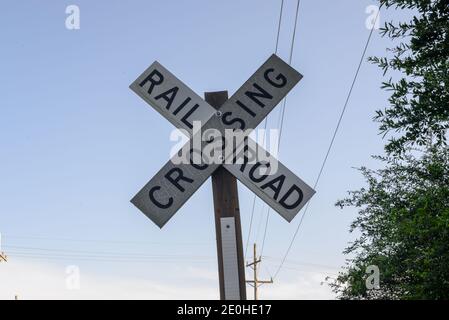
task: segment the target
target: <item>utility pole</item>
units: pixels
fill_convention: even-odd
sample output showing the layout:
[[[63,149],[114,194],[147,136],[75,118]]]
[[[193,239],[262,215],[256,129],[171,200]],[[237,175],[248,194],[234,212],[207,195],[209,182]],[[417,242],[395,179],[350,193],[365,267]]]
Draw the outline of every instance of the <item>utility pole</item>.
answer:
[[[245,270],[244,265],[243,246],[239,205],[237,183],[236,178],[221,165],[212,175],[212,184],[214,204],[217,248],[218,266],[219,273],[220,295],[220,300],[246,300]],[[205,99],[211,106],[218,110],[228,99],[228,91],[220,91],[218,92],[205,92]]]
[[[253,270],[253,280],[247,280],[246,282],[252,286],[253,286],[254,290],[254,300],[258,300],[258,287],[263,284],[272,283],[273,283],[273,279],[267,280],[259,280],[258,277],[257,270],[257,266],[262,260],[261,255],[258,259],[257,256],[256,247],[256,243],[254,243],[253,252],[254,256],[253,258],[253,262],[249,263],[246,264],[247,267],[251,267]]]

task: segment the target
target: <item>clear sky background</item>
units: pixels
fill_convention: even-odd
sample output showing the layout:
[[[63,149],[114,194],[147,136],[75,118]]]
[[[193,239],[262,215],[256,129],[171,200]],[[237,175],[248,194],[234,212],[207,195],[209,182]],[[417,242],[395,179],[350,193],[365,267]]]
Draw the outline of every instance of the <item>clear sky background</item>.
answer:
[[[202,187],[161,230],[130,203],[130,199],[168,160],[173,142],[168,141],[173,126],[129,89],[129,84],[154,61],[158,61],[201,96],[205,91],[226,90],[231,94],[274,52],[280,0],[210,1],[33,1],[4,2],[0,15],[0,182],[0,231],[2,235],[2,249],[9,257],[9,263],[0,263],[0,298],[11,299],[16,294],[23,298],[195,298],[214,299],[219,297],[211,184],[208,180]],[[302,0],[292,66],[305,76],[288,97],[280,154],[281,161],[310,185],[315,180],[347,94],[369,32],[365,24],[368,15],[365,10],[374,0]],[[360,174],[352,168],[362,165],[378,166],[369,156],[382,153],[383,143],[372,120],[375,109],[386,106],[387,95],[379,89],[383,77],[379,69],[365,61],[328,162],[301,229],[286,263],[273,284],[261,288],[261,298],[334,298],[329,288],[321,283],[326,276],[334,277],[346,259],[341,252],[354,237],[347,230],[357,211],[337,209],[333,204],[348,191],[364,185]],[[275,272],[299,222],[299,216],[290,224],[271,211],[260,277],[267,278]],[[278,55],[287,61],[297,1],[285,0]],[[253,196],[251,192],[239,183],[239,192],[245,247]],[[257,199],[250,243],[262,241],[266,207]],[[65,28],[66,7],[72,3],[80,7],[80,31]],[[81,290],[66,290],[66,267],[72,265],[79,266]],[[366,55],[383,55],[389,43],[375,31]],[[402,13],[381,11],[381,23],[397,17]],[[276,128],[279,106],[270,114],[269,127]]]

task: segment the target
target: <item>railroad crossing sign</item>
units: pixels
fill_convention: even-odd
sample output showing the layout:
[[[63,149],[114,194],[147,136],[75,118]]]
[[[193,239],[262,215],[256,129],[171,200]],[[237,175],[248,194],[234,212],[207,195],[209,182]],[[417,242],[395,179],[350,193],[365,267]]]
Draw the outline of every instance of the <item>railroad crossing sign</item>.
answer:
[[[135,80],[129,87],[174,125],[188,133],[190,139],[183,148],[166,163],[162,168],[134,197],[131,202],[156,224],[162,228],[177,211],[193,194],[221,165],[262,199],[285,219],[290,222],[304,205],[313,195],[315,191],[259,145],[248,137],[250,133],[288,93],[303,76],[274,54],[220,107],[219,112],[210,105],[156,61]],[[219,141],[221,150],[232,150],[223,154],[213,148],[213,161],[203,161],[204,150],[209,149]],[[201,135],[209,131],[216,132],[212,138],[206,139]],[[235,141],[226,137],[230,133],[238,133]],[[180,161],[180,154],[188,155],[187,161]]]

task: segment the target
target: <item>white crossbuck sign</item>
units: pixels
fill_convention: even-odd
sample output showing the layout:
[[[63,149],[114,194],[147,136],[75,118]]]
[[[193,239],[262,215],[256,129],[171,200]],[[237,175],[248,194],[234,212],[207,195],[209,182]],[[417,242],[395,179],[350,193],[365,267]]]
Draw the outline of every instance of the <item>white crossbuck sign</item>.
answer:
[[[161,228],[207,179],[218,167],[222,166],[262,199],[283,217],[290,222],[313,195],[315,191],[265,150],[249,138],[250,133],[302,78],[300,74],[276,55],[272,55],[222,106],[218,111],[211,106],[161,65],[156,61],[131,84],[130,88],[179,129],[183,129],[190,137],[189,141],[130,201]],[[214,161],[204,161],[203,152],[213,144],[222,150],[232,148],[230,153],[220,153],[214,148]],[[200,134],[213,130],[216,134],[204,140]],[[228,139],[228,132],[237,133],[236,138]],[[188,155],[187,161],[180,161],[181,154]],[[220,144],[216,144],[217,132],[220,136]],[[200,128],[195,127],[199,122]]]

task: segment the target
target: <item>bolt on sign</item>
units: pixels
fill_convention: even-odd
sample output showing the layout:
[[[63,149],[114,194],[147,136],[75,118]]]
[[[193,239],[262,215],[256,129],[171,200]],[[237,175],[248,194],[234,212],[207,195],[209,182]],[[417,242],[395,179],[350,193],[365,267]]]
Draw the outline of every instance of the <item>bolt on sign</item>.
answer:
[[[222,166],[262,199],[285,219],[290,222],[313,195],[315,191],[248,136],[251,132],[287,94],[301,79],[302,75],[278,57],[273,54],[217,111],[159,63],[155,62],[136,79],[130,86],[132,90],[175,126],[188,134],[190,139],[130,201],[161,229],[178,210],[208,178],[218,168]],[[204,159],[204,153],[210,153],[213,159]],[[203,136],[206,132],[212,133],[206,140]],[[180,161],[181,155],[187,156],[185,161]]]

